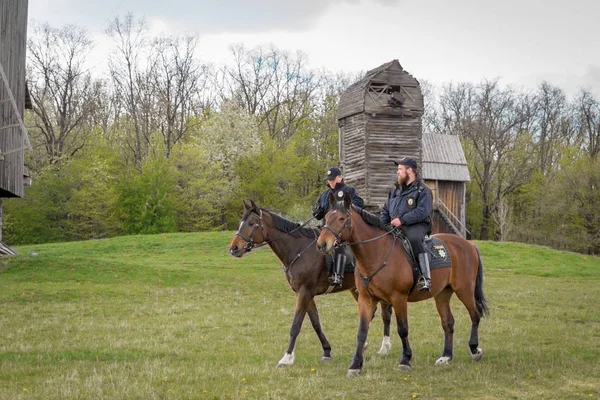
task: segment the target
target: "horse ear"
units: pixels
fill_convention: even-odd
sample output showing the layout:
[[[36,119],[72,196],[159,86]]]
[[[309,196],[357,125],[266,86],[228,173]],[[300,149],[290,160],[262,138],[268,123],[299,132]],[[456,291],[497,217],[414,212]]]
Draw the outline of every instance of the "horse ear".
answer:
[[[242,199],[244,207],[247,211],[248,210],[251,208],[250,204],[249,204],[245,202],[247,201],[243,200]]]
[[[344,205],[347,210],[350,210],[352,204],[352,200],[350,195],[347,193],[345,193],[344,196]]]
[[[328,202],[330,206],[330,208],[334,208],[333,207],[337,201],[334,194],[330,191],[328,195]]]
[[[259,208],[256,204],[251,198],[250,200],[250,204],[252,208],[253,209],[254,209],[258,210]]]

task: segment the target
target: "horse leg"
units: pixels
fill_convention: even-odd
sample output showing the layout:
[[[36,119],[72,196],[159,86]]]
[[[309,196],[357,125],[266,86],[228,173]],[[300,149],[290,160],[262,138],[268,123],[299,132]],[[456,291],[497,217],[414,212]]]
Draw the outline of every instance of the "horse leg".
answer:
[[[322,329],[321,325],[318,310],[314,298],[311,298],[309,302],[307,311],[312,325],[321,343],[323,350],[323,356],[321,357],[321,361],[328,361],[334,359],[331,355],[331,346],[326,337]]]
[[[392,308],[391,304],[380,303],[381,307],[381,311],[383,324],[383,330],[384,330],[382,342],[381,347],[377,353],[378,355],[383,356],[387,355],[391,349],[390,330],[391,320]]]
[[[478,328],[481,317],[477,309],[473,291],[462,290],[460,291],[456,291],[457,296],[468,310],[471,320],[471,332],[469,342],[469,349],[472,360],[477,362],[483,358],[483,350],[478,347]]]
[[[366,296],[359,296],[358,303],[359,325],[358,323],[356,350],[353,359],[348,371],[347,376],[349,378],[358,376],[362,370],[363,362],[363,355],[368,334],[369,326],[377,302]]]
[[[309,299],[310,299],[305,289],[301,288],[296,294],[296,306],[294,318],[290,330],[289,344],[286,352],[277,365],[278,368],[292,365],[294,363],[295,355],[295,346],[297,337],[301,329],[304,318],[307,311]]]
[[[403,348],[402,356],[399,362],[398,368],[403,371],[408,371],[412,370],[410,363],[412,356],[412,351],[409,343],[408,336],[409,329],[408,322],[408,317],[407,296],[401,296],[393,301],[393,306],[396,316],[397,326],[397,330],[401,340]]]
[[[453,358],[453,343],[454,325],[455,321],[450,308],[450,299],[454,291],[449,287],[447,287],[439,293],[435,298],[436,307],[441,320],[441,324],[444,332],[444,347],[441,356],[436,360],[435,365],[442,365],[449,364]]]

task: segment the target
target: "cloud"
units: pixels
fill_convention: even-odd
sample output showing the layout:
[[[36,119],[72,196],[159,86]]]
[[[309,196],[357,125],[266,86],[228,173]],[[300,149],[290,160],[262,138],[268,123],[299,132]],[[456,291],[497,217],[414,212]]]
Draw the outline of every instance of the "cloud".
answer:
[[[114,9],[113,15],[122,15],[131,11],[137,17],[145,17],[149,19],[160,19],[176,26],[181,30],[193,31],[200,34],[243,33],[282,31],[306,31],[310,29],[334,6],[343,4],[362,5],[381,5],[389,7],[399,4],[402,0],[298,0],[292,1],[270,0],[220,0],[219,2],[203,0],[199,1],[189,0],[172,0],[168,2],[150,2],[146,0],[124,0],[111,6],[106,6],[105,19],[109,17],[109,7]],[[97,13],[97,6],[93,7],[86,2],[73,2],[72,7],[79,13],[88,15],[91,8]],[[108,2],[116,2],[116,0],[109,0]]]

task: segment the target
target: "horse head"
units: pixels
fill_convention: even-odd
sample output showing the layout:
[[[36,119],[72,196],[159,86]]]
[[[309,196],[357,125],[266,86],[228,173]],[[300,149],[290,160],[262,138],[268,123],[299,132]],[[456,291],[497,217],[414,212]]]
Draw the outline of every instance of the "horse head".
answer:
[[[245,254],[253,249],[257,245],[261,244],[266,241],[263,223],[263,210],[251,199],[248,204],[243,200],[245,211],[240,221],[238,229],[234,234],[229,247],[229,252],[232,256],[240,258]]]
[[[351,218],[352,213],[351,208],[352,206],[350,194],[340,190],[335,193],[330,193],[328,199],[330,208],[324,218],[324,225],[317,240],[317,247],[322,253],[327,254],[331,252],[333,248],[349,240],[352,231]]]

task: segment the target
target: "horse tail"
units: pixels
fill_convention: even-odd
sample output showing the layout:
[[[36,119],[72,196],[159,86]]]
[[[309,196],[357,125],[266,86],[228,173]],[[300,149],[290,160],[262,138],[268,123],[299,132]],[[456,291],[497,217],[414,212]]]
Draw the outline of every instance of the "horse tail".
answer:
[[[487,304],[487,300],[484,294],[483,289],[483,285],[484,281],[483,276],[483,262],[480,250],[477,245],[474,245],[478,255],[478,272],[477,270],[475,289],[474,295],[478,312],[481,317],[489,315],[489,312]]]

